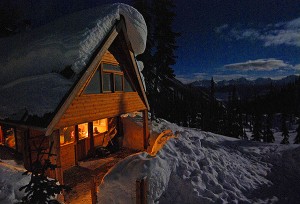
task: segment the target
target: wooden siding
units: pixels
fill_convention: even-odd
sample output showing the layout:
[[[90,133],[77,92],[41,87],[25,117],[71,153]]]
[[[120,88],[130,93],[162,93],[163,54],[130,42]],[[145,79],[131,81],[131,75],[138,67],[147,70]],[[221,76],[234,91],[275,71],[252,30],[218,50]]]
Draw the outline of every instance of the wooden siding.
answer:
[[[60,146],[60,159],[62,171],[63,171],[71,167],[75,166],[75,144],[73,143],[69,143],[71,144],[68,144]]]
[[[62,127],[66,127],[74,125],[92,121],[104,118],[108,118],[117,116],[126,113],[143,110],[147,109],[137,92],[121,92],[117,93],[97,94],[84,95],[76,97],[59,122],[56,126],[57,129]]]
[[[101,60],[101,62],[106,63],[114,64],[119,65],[118,61],[117,61],[113,55],[108,51],[107,50]]]

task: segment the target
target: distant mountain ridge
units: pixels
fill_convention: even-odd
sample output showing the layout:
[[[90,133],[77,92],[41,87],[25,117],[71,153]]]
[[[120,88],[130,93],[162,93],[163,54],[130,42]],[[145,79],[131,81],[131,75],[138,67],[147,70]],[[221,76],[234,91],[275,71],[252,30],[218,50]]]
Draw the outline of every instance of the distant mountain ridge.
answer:
[[[270,85],[271,83],[276,86],[280,86],[295,82],[296,78],[297,80],[299,76],[295,75],[292,75],[288,76],[278,80],[274,80],[270,78],[258,78],[255,80],[249,80],[243,77],[236,79],[227,80],[223,80],[218,82],[215,82],[216,86],[221,87],[236,85],[237,86],[247,86],[256,85],[261,86]],[[207,88],[211,86],[211,80],[199,80],[191,83],[190,84],[195,87],[200,87]]]

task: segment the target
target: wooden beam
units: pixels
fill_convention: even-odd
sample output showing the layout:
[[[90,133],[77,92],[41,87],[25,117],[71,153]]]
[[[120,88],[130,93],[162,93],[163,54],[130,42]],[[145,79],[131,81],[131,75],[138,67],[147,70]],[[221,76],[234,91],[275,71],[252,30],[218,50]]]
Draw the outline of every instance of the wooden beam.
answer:
[[[50,138],[49,142],[53,141],[53,146],[52,153],[56,155],[55,158],[56,156],[55,161],[56,159],[55,163],[58,167],[55,170],[56,179],[61,183],[59,184],[64,184],[63,177],[63,173],[61,163],[60,146],[60,134],[59,130],[57,130],[53,132]]]
[[[94,156],[95,148],[94,149],[94,144],[93,129],[93,122],[89,122],[88,125],[88,136],[90,139],[90,152],[91,156]]]
[[[141,113],[143,113],[143,137],[144,149],[147,150],[149,137],[150,136],[148,124],[148,110],[145,110]]]
[[[78,156],[79,158],[78,152],[78,148],[79,134],[78,125],[75,125],[75,131],[74,129],[75,133],[75,164],[77,167],[79,163],[78,162]]]

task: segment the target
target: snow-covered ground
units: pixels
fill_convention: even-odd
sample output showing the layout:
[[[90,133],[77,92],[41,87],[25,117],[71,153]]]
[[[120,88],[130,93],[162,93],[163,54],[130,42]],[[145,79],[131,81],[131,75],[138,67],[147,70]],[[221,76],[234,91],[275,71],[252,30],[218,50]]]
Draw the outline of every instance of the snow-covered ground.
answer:
[[[0,160],[0,203],[3,204],[10,204],[15,203],[21,201],[21,200],[24,195],[24,191],[19,191],[19,188],[29,183],[30,177],[29,175],[22,175],[25,171],[26,170],[17,164],[12,160],[6,160],[2,162]]]
[[[108,172],[101,184],[98,199],[99,203],[126,203],[124,204],[135,203],[135,187],[137,179],[147,176],[149,181],[148,199],[149,203],[262,203],[299,203],[300,197],[300,145],[289,144],[291,145],[269,144],[235,139],[194,129],[180,127],[163,120],[153,123],[153,129],[160,133],[166,129],[171,129],[177,137],[170,139],[154,158],[146,153],[139,153],[126,158]],[[14,203],[22,198],[24,192],[19,192],[19,188],[29,182],[29,177],[22,175],[24,169],[17,166],[13,161],[3,160],[0,164],[0,203]]]
[[[122,161],[109,171],[100,186],[100,190],[98,196],[99,203],[135,203],[135,183],[137,178],[147,176],[149,180],[149,184],[148,199],[149,203],[299,203],[300,197],[300,145],[291,145],[269,144],[235,139],[193,129],[180,127],[162,120],[158,123],[153,124],[154,128],[159,132],[170,128],[177,136],[177,138],[171,139],[159,152],[154,158],[146,153],[140,153],[129,157]]]

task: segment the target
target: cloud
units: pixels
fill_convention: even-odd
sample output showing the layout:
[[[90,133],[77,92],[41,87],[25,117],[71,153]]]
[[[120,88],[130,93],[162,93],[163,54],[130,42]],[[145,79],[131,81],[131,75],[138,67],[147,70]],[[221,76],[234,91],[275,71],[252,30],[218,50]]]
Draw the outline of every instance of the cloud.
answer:
[[[293,66],[281,60],[270,58],[272,59],[264,59],[250,60],[245,62],[230,64],[224,66],[225,68],[234,70],[245,71],[267,71],[276,70],[282,68],[292,68]]]
[[[225,24],[221,26],[215,28],[214,31],[217,33],[221,33],[229,27],[229,25],[227,24]]]
[[[296,71],[300,71],[300,64],[298,64],[294,66],[294,68]]]
[[[300,18],[297,18],[290,21],[284,22],[279,22],[275,24],[269,24],[261,28],[248,28],[244,29],[236,28],[229,29],[227,24],[226,30],[221,27],[216,28],[216,30],[223,34],[228,30],[227,34],[232,38],[238,40],[244,40],[242,39],[251,40],[257,40],[262,41],[264,46],[273,46],[284,45],[300,47]]]

